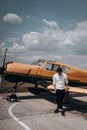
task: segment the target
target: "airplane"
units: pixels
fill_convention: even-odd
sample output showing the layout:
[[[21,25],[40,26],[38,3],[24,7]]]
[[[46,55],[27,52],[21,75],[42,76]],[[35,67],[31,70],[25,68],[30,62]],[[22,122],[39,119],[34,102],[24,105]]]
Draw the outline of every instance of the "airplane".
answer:
[[[37,93],[39,93],[38,86],[39,85],[41,85],[49,90],[53,90],[54,92],[54,88],[52,84],[52,78],[54,74],[55,74],[58,67],[61,67],[64,73],[66,73],[68,77],[69,82],[69,86],[70,86],[68,90],[69,94],[71,92],[79,93],[83,93],[87,94],[87,89],[81,88],[78,87],[81,86],[87,86],[87,72],[86,70],[82,70],[78,68],[59,62],[53,61],[48,60],[40,59],[31,64],[25,64],[17,62],[9,62],[5,63],[6,56],[7,50],[6,48],[5,53],[2,67],[0,67],[1,81],[1,86],[3,86],[5,80],[10,82],[15,83],[15,86],[13,86],[13,92],[10,97],[10,99],[18,100],[17,99],[17,95],[15,93],[17,88],[23,84],[26,83],[30,83],[35,84],[35,88],[37,88],[36,94]]]

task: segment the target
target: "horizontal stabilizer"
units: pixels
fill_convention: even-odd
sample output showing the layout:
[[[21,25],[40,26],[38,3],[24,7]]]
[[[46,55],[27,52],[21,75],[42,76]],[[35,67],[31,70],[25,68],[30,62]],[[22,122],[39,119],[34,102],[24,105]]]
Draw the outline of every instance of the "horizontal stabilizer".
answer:
[[[80,88],[76,87],[73,87],[69,86],[68,92],[72,92],[77,93],[87,94],[87,89]],[[54,89],[53,85],[50,85],[46,88],[53,91],[54,91]]]

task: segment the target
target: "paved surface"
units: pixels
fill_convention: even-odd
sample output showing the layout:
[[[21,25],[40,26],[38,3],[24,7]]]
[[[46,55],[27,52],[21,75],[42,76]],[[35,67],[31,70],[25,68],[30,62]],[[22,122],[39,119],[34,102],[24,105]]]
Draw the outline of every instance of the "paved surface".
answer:
[[[76,130],[86,130],[87,126],[87,95],[82,95],[72,94],[69,98],[68,102],[64,103],[65,115],[66,116],[62,116],[60,112],[56,114],[54,114],[54,111],[56,107],[55,99],[55,95],[53,93],[53,95],[49,93],[41,93],[38,96],[33,94],[29,92],[30,93],[25,92],[27,93],[17,93],[18,97],[19,97],[18,102],[12,102],[6,101],[5,96],[6,98],[6,94],[0,94],[0,130]],[[71,98],[72,97],[74,98]]]

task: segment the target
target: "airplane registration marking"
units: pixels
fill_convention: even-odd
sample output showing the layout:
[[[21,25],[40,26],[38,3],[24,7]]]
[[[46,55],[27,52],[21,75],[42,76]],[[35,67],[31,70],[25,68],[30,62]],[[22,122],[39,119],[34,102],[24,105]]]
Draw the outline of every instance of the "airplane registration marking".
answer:
[[[25,124],[23,123],[25,122],[23,122],[12,113],[13,106],[14,107],[19,103],[14,103],[16,104],[11,105],[8,110],[8,112],[13,119],[19,124],[26,130],[31,130],[31,128],[30,128]]]

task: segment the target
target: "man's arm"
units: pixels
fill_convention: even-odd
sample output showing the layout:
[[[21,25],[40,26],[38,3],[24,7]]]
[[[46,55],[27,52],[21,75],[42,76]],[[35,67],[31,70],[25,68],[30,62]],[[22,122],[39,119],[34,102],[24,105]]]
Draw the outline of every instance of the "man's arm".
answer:
[[[55,77],[53,75],[53,86],[56,92],[56,86]]]
[[[54,83],[53,86],[56,92],[56,85]]]
[[[68,85],[68,79],[66,74],[65,82],[66,86],[65,91],[67,92],[69,88]]]

